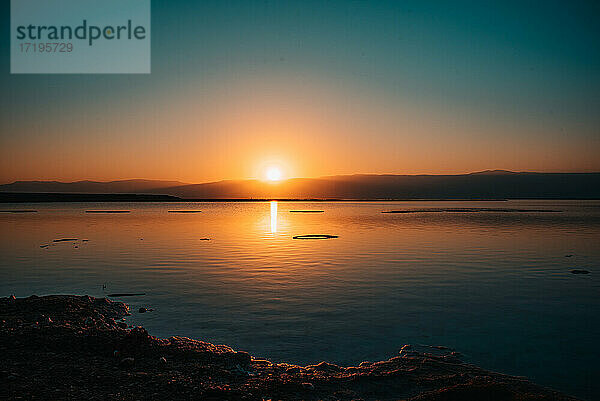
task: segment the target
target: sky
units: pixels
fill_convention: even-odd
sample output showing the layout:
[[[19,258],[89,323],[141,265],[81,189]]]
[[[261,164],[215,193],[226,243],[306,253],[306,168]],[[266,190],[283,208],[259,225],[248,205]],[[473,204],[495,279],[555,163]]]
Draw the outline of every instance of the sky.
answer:
[[[574,2],[358,1],[212,1],[152,0],[151,50],[152,74],[118,74],[10,75],[9,1],[0,4],[0,183],[22,180],[110,180],[140,178],[203,182],[230,179],[262,178],[269,167],[277,166],[286,178],[365,173],[422,174],[453,174],[493,169],[551,172],[600,172],[600,2]]]

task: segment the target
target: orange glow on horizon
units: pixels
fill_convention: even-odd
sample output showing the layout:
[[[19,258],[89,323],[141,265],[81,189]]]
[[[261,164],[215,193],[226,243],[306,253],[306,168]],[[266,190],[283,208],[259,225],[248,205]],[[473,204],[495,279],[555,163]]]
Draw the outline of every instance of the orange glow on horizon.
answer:
[[[203,183],[224,180],[257,179],[275,183],[294,177],[307,178],[351,174],[459,174],[498,169],[543,172],[588,172],[600,170],[597,153],[600,142],[592,134],[589,141],[573,141],[571,136],[561,134],[560,125],[544,126],[536,121],[506,121],[472,113],[467,110],[449,110],[435,104],[421,105],[400,97],[391,98],[376,90],[360,90],[349,85],[336,86],[312,76],[309,83],[290,76],[271,77],[225,80],[213,88],[195,88],[133,105],[120,104],[124,109],[109,116],[101,109],[88,110],[72,119],[45,118],[38,123],[45,128],[42,133],[36,126],[26,127],[17,135],[7,136],[0,149],[0,183],[8,183],[16,180],[105,181],[128,179],[176,180],[185,183]],[[274,166],[281,172],[266,173]],[[22,137],[34,137],[23,145]]]

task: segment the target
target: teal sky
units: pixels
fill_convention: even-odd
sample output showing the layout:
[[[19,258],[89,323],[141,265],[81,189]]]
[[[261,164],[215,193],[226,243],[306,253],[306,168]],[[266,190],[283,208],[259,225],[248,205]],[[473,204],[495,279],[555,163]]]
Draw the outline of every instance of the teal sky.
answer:
[[[9,75],[9,2],[2,3],[2,37],[0,41],[0,182],[22,179],[99,179],[154,178],[196,181],[256,177],[263,163],[280,163],[288,177],[351,173],[456,173],[484,169],[552,171],[600,171],[600,2],[416,2],[198,1],[152,1],[152,73],[148,75]]]

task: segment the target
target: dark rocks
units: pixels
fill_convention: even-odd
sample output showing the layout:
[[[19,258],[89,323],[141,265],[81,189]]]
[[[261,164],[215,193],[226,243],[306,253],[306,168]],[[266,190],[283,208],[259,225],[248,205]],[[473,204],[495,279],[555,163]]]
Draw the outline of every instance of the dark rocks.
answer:
[[[289,374],[293,374],[300,373],[302,370],[302,368],[298,366],[291,366],[287,368],[286,369],[286,373]]]
[[[232,373],[233,373],[239,376],[249,376],[252,374],[243,368],[238,364],[232,369]]]
[[[140,307],[138,311],[140,313],[144,313],[148,310],[146,308],[142,307]]]
[[[233,356],[233,357],[236,361],[242,365],[248,365],[251,361],[251,357],[249,353],[242,351],[237,351]]]
[[[570,273],[575,274],[587,274],[591,273],[587,270],[581,269],[575,269],[570,271],[572,272]]]
[[[411,349],[413,347],[409,344],[404,344],[406,345],[403,345],[400,351],[400,353],[402,353],[407,351]]]
[[[125,341],[132,343],[136,343],[145,342],[150,339],[150,336],[145,328],[139,326],[130,330],[124,340]]]
[[[313,384],[308,382],[303,382],[302,385],[303,388],[307,390],[314,390],[315,388]]]
[[[127,329],[128,327],[127,323],[123,322],[119,322],[117,323],[117,327],[118,327],[122,329]]]
[[[128,358],[124,358],[119,362],[119,366],[122,368],[131,368],[133,367],[135,363],[135,359],[131,357],[126,357]]]
[[[358,366],[345,368],[326,362],[304,367],[254,358],[245,352],[184,337],[154,338],[142,327],[120,330],[127,323],[114,321],[128,314],[128,307],[120,302],[72,296],[49,296],[22,298],[0,298],[0,348],[3,364],[0,370],[0,383],[3,377],[8,385],[0,387],[0,399],[148,399],[169,401],[182,399],[243,400],[278,399],[334,400],[339,399],[476,400],[483,399],[532,400],[573,400],[565,395],[536,386],[524,379],[490,372],[459,361],[455,352],[444,347],[416,346],[403,346],[399,356],[381,362],[363,362]],[[52,325],[43,324],[48,316],[52,316]]]
[[[273,366],[273,364],[272,362],[265,359],[259,358],[252,358],[251,364],[256,367],[263,368],[269,368]]]
[[[444,361],[452,363],[461,363],[461,358],[460,360],[461,354],[457,352],[452,352],[448,355],[446,355],[442,357]]]
[[[323,372],[336,372],[341,370],[342,368],[337,365],[329,363],[323,361],[318,364],[314,365],[310,365],[306,367],[306,369]]]

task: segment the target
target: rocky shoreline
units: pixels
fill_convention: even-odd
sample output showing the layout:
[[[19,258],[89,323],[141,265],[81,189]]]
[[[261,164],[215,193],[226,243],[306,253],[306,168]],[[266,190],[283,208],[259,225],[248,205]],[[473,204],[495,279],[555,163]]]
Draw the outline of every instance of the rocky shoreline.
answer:
[[[576,400],[571,397],[534,384],[525,379],[487,371],[461,361],[458,354],[438,348],[418,349],[404,345],[397,356],[386,361],[362,363],[352,367],[342,367],[325,362],[308,366],[271,362],[228,347],[182,337],[163,339],[150,336],[143,327],[130,327],[121,319],[129,314],[127,304],[86,296],[55,295],[42,297],[14,298],[0,298],[0,354],[3,360],[0,366],[0,399],[95,400],[184,400],[191,399],[214,400],[457,400]]]

